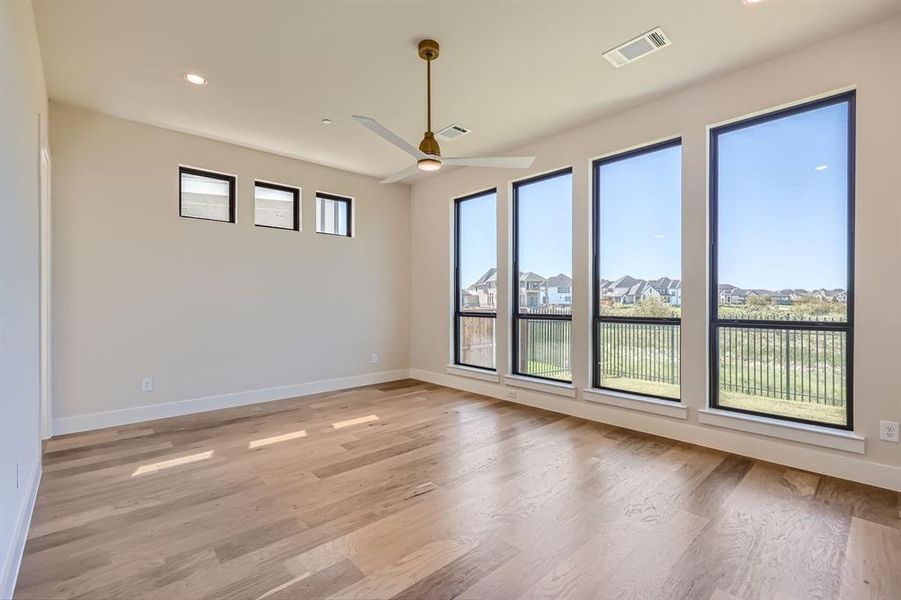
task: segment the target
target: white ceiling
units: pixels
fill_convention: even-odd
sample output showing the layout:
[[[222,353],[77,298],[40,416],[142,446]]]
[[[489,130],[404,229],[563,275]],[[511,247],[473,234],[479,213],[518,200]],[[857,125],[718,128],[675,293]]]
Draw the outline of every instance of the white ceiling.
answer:
[[[417,40],[431,36],[441,43],[441,56],[433,65],[433,129],[457,122],[473,130],[466,137],[441,145],[445,155],[497,154],[534,138],[575,125],[711,75],[772,57],[899,11],[900,0],[770,0],[748,7],[739,0],[689,0],[581,2],[403,2],[399,1],[333,2],[157,0],[145,1],[34,0],[43,59],[50,97],[121,117],[216,138],[379,177],[410,165],[411,159],[349,119],[352,114],[371,115],[416,145],[425,127],[425,64],[416,54]],[[605,50],[660,25],[673,41],[672,47],[616,70],[600,56]],[[200,72],[210,80],[206,87],[188,86],[180,76],[185,72]],[[330,127],[319,123],[324,116],[334,120]]]

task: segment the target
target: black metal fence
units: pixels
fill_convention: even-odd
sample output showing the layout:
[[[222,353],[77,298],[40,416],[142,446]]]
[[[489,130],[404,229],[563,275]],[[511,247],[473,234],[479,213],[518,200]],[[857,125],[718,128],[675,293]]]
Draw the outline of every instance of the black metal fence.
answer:
[[[571,380],[571,320],[544,320],[521,317],[518,319],[519,325],[518,373],[563,380]]]
[[[847,395],[847,338],[845,332],[802,329],[772,329],[723,326],[718,328],[719,342],[719,387],[723,391],[754,396],[839,406],[845,406]],[[679,324],[616,323],[605,321],[597,323],[597,356],[601,379],[624,378],[666,384],[680,385],[681,329]],[[521,317],[519,321],[519,373],[564,380],[571,380],[571,320],[540,320]]]
[[[598,359],[601,379],[624,378],[678,385],[680,381],[680,364],[681,328],[679,324],[670,324],[618,323],[605,321],[597,323]]]
[[[846,357],[847,341],[845,332],[797,329],[775,329],[728,327],[719,327],[719,386],[721,390],[751,395],[839,406],[844,406],[847,396]]]
[[[719,332],[719,388],[724,391],[748,395],[839,406],[844,406],[847,398],[847,378],[846,369],[847,341],[845,332],[801,329],[774,329],[731,327],[720,327]],[[598,324],[598,362],[601,378],[626,378],[668,384],[680,384],[680,326],[675,324],[614,323],[606,321]]]

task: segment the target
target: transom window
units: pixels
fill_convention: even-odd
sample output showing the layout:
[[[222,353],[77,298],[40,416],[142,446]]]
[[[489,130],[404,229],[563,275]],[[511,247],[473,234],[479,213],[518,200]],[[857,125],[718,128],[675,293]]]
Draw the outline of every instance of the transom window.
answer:
[[[317,192],[316,197],[317,215],[316,213],[317,233],[351,237],[352,233],[352,198]]]
[[[255,202],[255,223],[257,226],[300,231],[300,189],[261,181],[256,181],[254,190]]]
[[[182,166],[179,169],[179,211],[181,217],[235,223],[235,194],[236,180],[234,176]]]

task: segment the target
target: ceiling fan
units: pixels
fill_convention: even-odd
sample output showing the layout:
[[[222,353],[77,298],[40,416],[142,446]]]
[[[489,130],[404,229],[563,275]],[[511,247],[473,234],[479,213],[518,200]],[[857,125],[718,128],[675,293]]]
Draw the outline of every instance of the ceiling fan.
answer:
[[[531,166],[536,157],[442,157],[439,145],[431,129],[431,81],[430,70],[431,62],[439,57],[439,45],[435,40],[425,39],[418,43],[418,55],[427,62],[427,130],[418,148],[409,143],[370,117],[353,115],[354,119],[370,130],[398,148],[409,154],[416,159],[417,163],[382,180],[381,183],[393,183],[414,174],[418,171],[438,171],[443,165],[497,168],[527,168]]]

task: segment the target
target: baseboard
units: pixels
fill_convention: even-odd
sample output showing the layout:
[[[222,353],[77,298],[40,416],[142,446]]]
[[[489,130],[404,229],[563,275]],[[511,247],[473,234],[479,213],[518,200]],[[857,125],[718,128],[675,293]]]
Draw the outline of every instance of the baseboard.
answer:
[[[165,418],[271,401],[399,380],[409,377],[409,370],[402,369],[310,382],[218,395],[88,414],[57,418],[53,420],[52,431],[54,436],[118,426]]]
[[[517,397],[513,399],[507,396],[507,388],[503,385],[469,378],[419,369],[410,369],[410,378],[582,418],[698,445],[774,463],[901,492],[901,467],[868,461],[857,456],[839,452],[833,452],[816,447],[696,423],[694,414],[687,422],[632,410],[527,390],[517,389]]]
[[[23,554],[42,473],[40,461],[37,461],[37,465],[31,476],[26,490],[25,501],[20,505],[11,539],[5,543],[2,568],[0,572],[0,598],[12,598]]]

